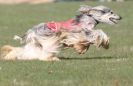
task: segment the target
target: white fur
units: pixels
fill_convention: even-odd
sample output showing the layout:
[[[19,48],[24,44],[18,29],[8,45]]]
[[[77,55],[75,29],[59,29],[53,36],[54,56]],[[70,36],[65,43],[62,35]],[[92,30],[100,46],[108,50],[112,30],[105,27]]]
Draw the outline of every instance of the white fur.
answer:
[[[8,59],[6,60],[10,59],[15,60],[13,59],[26,60],[33,60],[35,59],[47,61],[56,60],[60,60],[56,57],[55,56],[58,52],[60,50],[58,50],[60,46],[59,45],[58,43],[59,39],[57,36],[48,37],[48,38],[38,36],[33,32],[29,34],[28,35],[28,36],[26,40],[28,41],[24,46],[20,47],[8,47],[12,49],[11,50],[8,54],[3,57],[3,59]],[[41,46],[40,47],[36,45],[36,41],[35,38],[37,39],[40,44],[41,42]]]
[[[58,53],[59,44],[58,46],[57,41],[59,40],[55,37],[51,37],[53,38],[50,38],[46,40],[38,40],[41,41],[42,45],[42,48],[35,46],[35,44],[34,43],[30,43],[26,44],[23,48],[24,48],[22,52],[21,52],[19,57],[17,58],[20,59],[26,59],[24,60],[29,59],[35,59],[44,60],[48,60],[49,58],[53,58],[51,57]]]

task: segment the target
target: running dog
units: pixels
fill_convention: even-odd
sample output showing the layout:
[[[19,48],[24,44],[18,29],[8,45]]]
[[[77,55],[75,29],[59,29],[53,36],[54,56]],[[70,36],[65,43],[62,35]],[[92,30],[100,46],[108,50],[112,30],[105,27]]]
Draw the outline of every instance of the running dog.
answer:
[[[111,15],[106,16],[102,12],[104,9],[103,8],[109,9],[106,7],[102,6],[98,6],[90,9],[90,7],[84,6],[82,6],[79,11],[82,13],[74,18],[63,22],[53,22],[41,23],[28,30],[24,35],[25,36],[20,37],[16,36],[15,38],[21,40],[24,44],[23,46],[19,47],[13,47],[9,45],[6,45],[1,48],[1,55],[2,59],[11,60],[19,59],[20,60],[31,60],[35,59],[47,61],[59,60],[58,56],[57,58],[56,56],[60,50],[62,44],[64,44],[68,46],[74,46],[74,48],[80,53],[85,53],[90,45],[90,44],[94,44],[98,46],[104,46],[104,48],[108,48],[109,40],[109,39],[105,33],[101,30],[96,30],[92,29],[100,22],[103,22],[110,23],[110,21],[114,23],[114,21],[118,20],[121,18],[118,16],[111,13],[113,12],[108,11],[107,13]],[[98,14],[93,11],[99,12],[101,16],[97,15]],[[86,8],[88,10],[81,10],[82,8]]]

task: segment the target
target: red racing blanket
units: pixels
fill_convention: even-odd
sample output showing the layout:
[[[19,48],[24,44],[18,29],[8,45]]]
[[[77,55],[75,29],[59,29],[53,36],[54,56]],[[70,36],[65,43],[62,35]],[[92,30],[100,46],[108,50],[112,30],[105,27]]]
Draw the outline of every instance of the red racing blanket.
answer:
[[[49,27],[52,31],[56,32],[60,31],[61,28],[68,29],[74,29],[72,27],[74,24],[75,19],[74,21],[74,19],[70,19],[64,22],[53,22],[55,21],[49,22],[47,23],[48,29]]]

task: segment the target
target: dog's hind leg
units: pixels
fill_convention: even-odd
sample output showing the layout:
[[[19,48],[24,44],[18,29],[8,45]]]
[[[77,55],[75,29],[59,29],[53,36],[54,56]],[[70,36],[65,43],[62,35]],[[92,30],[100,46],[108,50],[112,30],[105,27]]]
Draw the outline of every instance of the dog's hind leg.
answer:
[[[9,60],[13,60],[17,59],[19,52],[23,49],[18,47],[13,47],[9,45],[6,45],[2,47],[0,51],[1,53],[0,57],[2,58],[0,59]]]
[[[0,51],[1,53],[0,57],[1,55],[1,59],[10,59],[10,56],[12,59],[12,55],[11,55],[14,48],[12,46],[8,45],[4,45],[1,49]]]

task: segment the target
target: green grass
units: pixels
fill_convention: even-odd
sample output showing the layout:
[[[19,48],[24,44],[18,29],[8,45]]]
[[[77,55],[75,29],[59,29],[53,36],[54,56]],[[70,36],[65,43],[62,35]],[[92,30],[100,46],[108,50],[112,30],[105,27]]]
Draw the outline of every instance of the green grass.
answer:
[[[0,60],[0,86],[133,86],[133,37],[133,26],[132,22],[133,4],[132,6],[133,1],[127,1],[129,2],[119,3],[114,2],[110,3],[87,2],[80,2],[62,3],[31,5],[26,4],[14,5],[0,5],[0,47],[6,44],[10,44],[14,46],[19,45],[19,42],[17,42],[12,39],[15,34],[22,34],[34,25],[43,22],[55,20],[56,21],[66,20],[73,17],[76,13],[77,9],[79,5],[86,4],[94,6],[102,4],[111,7],[115,12],[123,17],[123,20],[119,22],[119,24],[113,26],[106,24],[101,24],[96,27],[102,29],[110,36],[110,40],[111,45],[109,50],[100,49],[96,49],[93,45],[86,54],[82,55],[78,54],[72,49],[63,50],[59,56],[59,57],[63,57],[62,61],[56,62],[46,62],[34,60],[35,61],[6,61]]]

